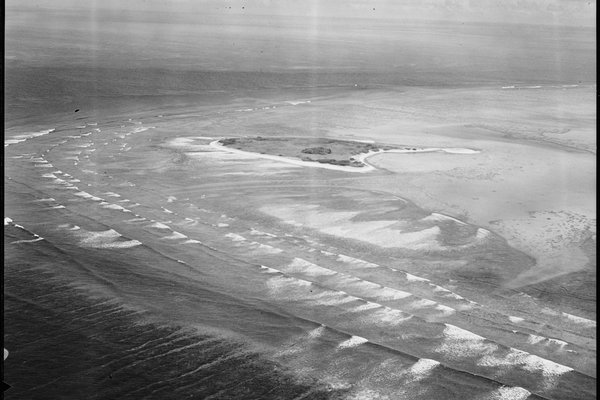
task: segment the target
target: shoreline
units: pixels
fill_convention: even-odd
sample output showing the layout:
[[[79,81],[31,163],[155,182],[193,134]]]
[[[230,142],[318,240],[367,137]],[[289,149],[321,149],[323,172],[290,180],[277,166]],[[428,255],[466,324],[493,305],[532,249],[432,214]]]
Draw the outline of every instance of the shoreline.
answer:
[[[368,153],[361,153],[353,157],[356,161],[363,163],[364,167],[355,167],[335,165],[313,161],[307,161],[280,156],[258,153],[231,148],[220,143],[221,138],[209,143],[209,146],[232,153],[250,155],[260,158],[284,162],[297,165],[327,169],[341,171],[362,173],[375,171],[380,169],[367,162],[367,158],[377,155],[388,153],[397,153],[401,154],[441,152],[452,154],[476,154],[480,152],[479,150],[468,149],[464,148],[441,148],[437,147],[423,148],[415,148],[415,150],[394,149],[388,150],[369,151]],[[350,140],[345,141],[364,143],[364,141]]]

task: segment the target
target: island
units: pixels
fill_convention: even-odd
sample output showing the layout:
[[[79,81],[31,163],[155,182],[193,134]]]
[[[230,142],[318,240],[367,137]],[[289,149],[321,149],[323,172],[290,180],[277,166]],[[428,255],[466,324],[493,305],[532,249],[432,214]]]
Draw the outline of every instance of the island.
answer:
[[[366,154],[394,150],[394,146],[380,145],[369,142],[322,138],[290,137],[258,137],[227,138],[219,140],[219,144],[239,150],[256,153],[295,158],[303,161],[361,168],[367,166],[363,161]]]

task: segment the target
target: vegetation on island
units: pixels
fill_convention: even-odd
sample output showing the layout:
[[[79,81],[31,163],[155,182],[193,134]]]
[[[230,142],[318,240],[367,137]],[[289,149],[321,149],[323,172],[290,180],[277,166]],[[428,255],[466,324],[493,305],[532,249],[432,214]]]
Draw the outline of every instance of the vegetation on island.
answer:
[[[361,167],[366,165],[362,162],[358,160],[354,157],[360,154],[376,151],[393,149],[389,146],[382,146],[374,144],[355,141],[322,138],[280,137],[266,138],[258,136],[257,137],[227,138],[219,140],[220,144],[240,150],[262,154],[268,154],[299,159],[308,162],[316,162],[342,166]]]

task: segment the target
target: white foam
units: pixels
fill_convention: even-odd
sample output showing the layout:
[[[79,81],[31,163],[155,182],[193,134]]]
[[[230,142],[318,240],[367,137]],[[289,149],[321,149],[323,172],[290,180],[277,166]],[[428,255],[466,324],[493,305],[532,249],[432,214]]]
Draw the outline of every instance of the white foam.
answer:
[[[445,296],[445,297],[449,297],[454,299],[457,300],[465,300],[465,298],[455,293],[448,291],[446,292],[448,292]],[[440,286],[434,285],[436,288]]]
[[[113,192],[105,192],[104,194],[108,196],[109,197],[122,197],[118,194]]]
[[[355,347],[368,342],[368,339],[358,336],[352,336],[351,338],[345,341],[340,343],[337,347],[341,349]]]
[[[237,242],[241,242],[246,241],[246,237],[245,239],[243,236],[233,233],[228,233],[224,236],[230,238],[232,241]]]
[[[450,324],[445,324],[444,334],[447,338],[451,338],[456,339],[472,341],[472,340],[477,341],[485,340],[485,338],[481,336],[469,331]]]
[[[121,234],[113,229],[108,229],[110,230],[102,231],[87,231],[85,232],[86,238],[84,238],[84,241],[92,241],[98,238],[106,238],[115,239],[121,237]]]
[[[186,239],[189,237],[181,233],[174,231],[173,232],[171,235],[163,237],[163,239],[168,239],[172,240],[179,239]]]
[[[9,139],[5,140],[5,147],[15,144],[20,143],[33,138],[41,136],[46,135],[55,131],[54,127],[53,129],[44,130],[36,132],[23,134],[14,136]]]
[[[484,239],[490,236],[491,232],[487,230],[479,227],[476,233],[476,238],[480,240]]]
[[[405,275],[408,281],[413,282],[428,282],[431,280],[424,278],[420,277],[407,273],[405,273]]]
[[[50,202],[57,201],[53,198],[42,198],[44,199],[39,199],[33,201],[35,202]]]
[[[156,128],[154,127],[137,127],[139,128],[135,128],[131,133],[140,133],[148,130],[151,129]]]
[[[103,200],[90,194],[84,191],[81,191],[74,194],[74,195],[79,197],[83,197],[83,198],[95,200],[95,199],[99,200]]]
[[[474,333],[449,324],[443,324],[446,326],[443,332],[444,339],[441,345],[437,346],[434,350],[435,352],[454,359],[469,359],[482,357],[483,355],[495,353],[498,349],[498,345],[491,342],[486,342],[485,338]]]
[[[326,327],[323,325],[322,325],[317,328],[314,329],[309,332],[308,333],[308,337],[312,339],[322,336],[322,335],[325,331]]]
[[[282,295],[286,296],[286,298],[291,299],[293,298],[292,290],[299,288],[305,288],[312,285],[310,282],[281,275],[269,279],[265,283],[271,295],[277,296]]]
[[[290,264],[286,268],[287,271],[292,272],[302,272],[302,273],[312,277],[323,276],[329,276],[336,275],[337,272],[324,268],[309,262],[303,259],[299,258],[294,258]]]
[[[262,265],[260,267],[262,271],[271,274],[280,274],[281,272],[275,269]]]
[[[312,103],[311,102],[310,100],[301,101],[303,100],[298,100],[294,101],[287,101],[285,102],[294,106],[296,105]]]
[[[104,231],[87,231],[82,229],[82,231],[77,233],[80,238],[82,238],[79,244],[83,247],[98,248],[130,248],[143,244],[136,240],[118,241],[118,239],[122,237],[120,233],[112,229]]]
[[[283,252],[284,251],[280,249],[272,246],[253,242],[252,245],[257,245],[258,249],[259,250],[265,253],[270,254],[279,254]]]
[[[530,334],[529,333],[527,340],[529,344],[536,344],[546,340],[546,338],[541,336]]]
[[[426,308],[436,306],[438,303],[434,301],[426,299],[421,299],[411,302],[407,307],[419,309],[420,308]]]
[[[148,226],[151,227],[159,229],[171,229],[170,227],[160,222],[154,222]]]
[[[554,344],[559,345],[557,346],[563,347],[569,344],[568,343],[568,342],[562,340],[550,338],[547,338],[548,342]]]
[[[410,367],[409,372],[414,376],[421,378],[425,377],[431,374],[436,367],[440,365],[439,361],[425,358],[420,359],[414,364]]]
[[[276,238],[277,237],[276,235],[261,231],[257,230],[253,228],[251,228],[251,230],[250,234],[253,235],[267,236]]]
[[[58,177],[52,173],[45,173],[41,175],[43,176],[42,177],[46,178],[50,178],[55,179]]]
[[[596,321],[591,320],[581,317],[576,316],[568,313],[562,312],[562,315],[574,323],[583,325],[587,327],[594,328],[596,327]]]
[[[513,316],[508,316],[509,320],[514,323],[519,323],[524,321],[524,319],[519,317]]]
[[[352,257],[341,254],[339,254],[337,258],[338,261],[352,264],[367,268],[374,268],[379,267],[379,265],[362,260]],[[335,255],[334,253],[330,253],[330,255]]]
[[[43,240],[45,238],[40,237],[36,237],[38,238],[27,240],[19,240],[11,242],[9,243],[12,244],[31,243],[32,243]]]
[[[220,227],[229,227],[229,224],[225,223],[219,223],[215,226]]]
[[[185,244],[200,244],[203,243],[199,241],[194,239],[189,239],[182,243]]]
[[[8,217],[4,217],[4,224],[5,226],[8,225],[14,221],[12,219]]]
[[[119,205],[115,204],[106,204],[108,205],[104,205],[103,208],[117,210],[125,212],[131,212],[131,211]]]
[[[138,246],[142,244],[140,241],[136,240],[131,240],[127,241],[122,241],[114,242],[102,245],[101,248],[129,248]]]
[[[399,310],[385,306],[372,312],[367,316],[371,319],[377,324],[382,322],[390,325],[395,326],[412,319],[414,315],[403,312]]]
[[[521,387],[516,387],[502,386],[493,392],[489,394],[489,400],[524,400],[528,398],[532,393]]]
[[[147,219],[143,217],[139,217],[138,215],[138,217],[131,219],[125,221],[128,222],[137,222],[146,221]]]
[[[174,201],[178,199],[174,196],[168,196],[167,201],[169,203],[173,202]]]
[[[544,379],[543,383],[546,390],[551,390],[558,382],[560,376],[574,370],[571,368],[523,351],[511,348],[511,352],[502,357],[492,354],[487,354],[478,360],[477,365],[488,367],[492,367],[501,368],[507,371],[514,370],[519,367],[529,372],[536,373],[542,373]]]
[[[352,311],[357,312],[361,312],[374,309],[384,307],[380,304],[376,303],[367,301],[367,303],[362,305],[360,305],[354,308]]]
[[[382,286],[376,289],[375,289],[373,294],[377,297],[378,300],[398,300],[406,298],[413,296],[414,294],[407,292]]]
[[[437,304],[435,307],[435,309],[443,312],[444,314],[449,315],[455,313],[456,311],[454,308],[446,306],[441,304]]]
[[[164,212],[166,213],[173,214],[173,211],[167,209],[163,207],[161,207]]]

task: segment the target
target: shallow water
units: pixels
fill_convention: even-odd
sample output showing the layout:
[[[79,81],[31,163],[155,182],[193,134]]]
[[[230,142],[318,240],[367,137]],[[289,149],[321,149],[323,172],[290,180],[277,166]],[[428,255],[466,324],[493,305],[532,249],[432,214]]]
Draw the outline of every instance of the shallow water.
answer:
[[[7,334],[5,341],[13,367],[5,376],[14,398],[80,393],[86,397],[177,398],[181,395],[222,398],[411,398],[495,398],[509,392],[518,398],[594,398],[595,321],[575,321],[555,311],[540,315],[538,301],[502,290],[502,283],[519,272],[528,257],[506,245],[504,239],[459,220],[428,212],[406,200],[375,192],[325,185],[345,172],[274,165],[265,171],[261,158],[228,158],[215,151],[191,153],[171,146],[173,135],[166,130],[176,119],[163,123],[155,116],[148,124],[134,120],[105,124],[98,119],[100,130],[84,137],[71,127],[6,148],[12,158],[5,179],[7,220],[5,228],[6,258]],[[378,230],[386,229],[384,237],[399,232],[420,232],[435,227],[435,247],[412,246],[376,247]],[[426,243],[421,234],[416,233],[410,243]],[[254,173],[253,177],[226,175],[238,171]],[[63,156],[79,150],[79,161]],[[124,141],[133,148],[124,152]]]

